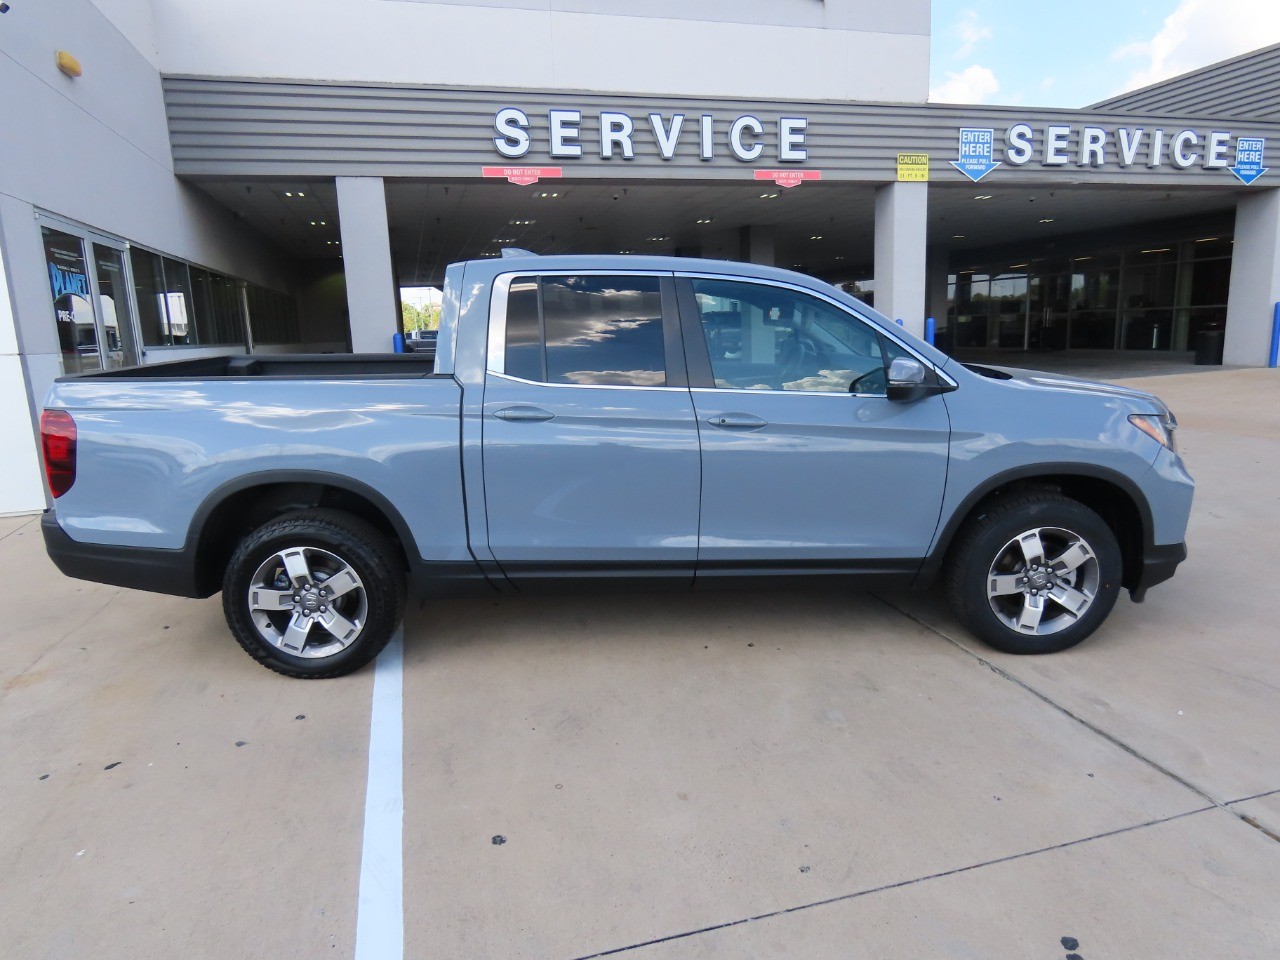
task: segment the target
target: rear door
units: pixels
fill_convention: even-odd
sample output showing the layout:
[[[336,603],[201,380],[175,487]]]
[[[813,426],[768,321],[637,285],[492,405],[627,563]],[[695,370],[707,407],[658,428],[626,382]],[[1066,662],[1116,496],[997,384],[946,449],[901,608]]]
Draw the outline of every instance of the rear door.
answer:
[[[696,558],[700,473],[699,437],[681,346],[672,275],[657,272],[530,273],[498,277],[493,288],[483,415],[484,490],[490,551],[513,582],[526,583],[572,575],[691,579]]]
[[[937,525],[947,472],[949,417],[941,395],[910,403],[892,402],[886,398],[886,369],[893,358],[910,352],[901,344],[839,302],[785,284],[746,279],[689,276],[677,279],[686,339],[692,393],[700,427],[703,462],[698,577],[757,572],[913,572],[927,550]]]

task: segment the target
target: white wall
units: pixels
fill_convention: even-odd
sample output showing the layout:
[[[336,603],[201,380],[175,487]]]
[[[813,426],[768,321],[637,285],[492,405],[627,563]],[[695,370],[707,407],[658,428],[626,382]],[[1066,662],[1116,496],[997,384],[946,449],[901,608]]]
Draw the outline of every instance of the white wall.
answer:
[[[3,453],[4,469],[0,470],[0,515],[41,510],[45,507],[45,494],[41,479],[41,469],[27,399],[27,390],[21,361],[3,257],[0,257],[0,449]]]
[[[876,0],[737,0],[733,3],[588,3],[577,0],[481,0],[473,4],[403,0],[154,0],[154,27],[161,71],[172,74],[306,79],[751,97],[923,101],[928,97],[928,0]],[[630,8],[630,16],[585,10]]]

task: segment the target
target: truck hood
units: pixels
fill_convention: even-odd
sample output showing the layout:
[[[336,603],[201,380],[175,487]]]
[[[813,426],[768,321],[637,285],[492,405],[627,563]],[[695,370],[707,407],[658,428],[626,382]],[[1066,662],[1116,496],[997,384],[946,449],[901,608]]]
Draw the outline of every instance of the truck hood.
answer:
[[[1160,413],[1168,413],[1168,407],[1156,396],[1148,392],[1115,384],[1086,380],[1062,374],[1024,369],[978,364],[963,364],[967,369],[979,375],[999,381],[1012,381],[1022,385],[1048,390],[1063,390],[1149,403]]]

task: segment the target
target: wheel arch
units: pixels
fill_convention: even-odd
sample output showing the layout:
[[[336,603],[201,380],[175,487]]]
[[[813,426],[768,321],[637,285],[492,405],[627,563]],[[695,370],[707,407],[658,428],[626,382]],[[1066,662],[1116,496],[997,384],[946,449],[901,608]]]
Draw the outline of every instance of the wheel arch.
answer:
[[[1059,493],[1079,502],[1099,514],[1116,535],[1123,557],[1123,585],[1131,589],[1137,584],[1146,547],[1152,542],[1154,528],[1150,505],[1135,481],[1118,471],[1084,464],[1052,463],[1030,465],[1005,471],[989,478],[966,497],[944,522],[932,552],[921,568],[916,584],[923,586],[933,581],[946,561],[956,537],[967,521],[991,502],[1005,496],[1041,489]]]
[[[406,521],[386,497],[363,482],[344,476],[319,471],[275,470],[239,477],[218,487],[201,503],[190,524],[185,549],[193,558],[195,583],[200,595],[208,597],[220,589],[223,571],[236,545],[245,534],[280,515],[299,509],[326,507],[341,510],[365,520],[383,532],[400,551],[402,561],[408,566],[418,555],[416,542]]]

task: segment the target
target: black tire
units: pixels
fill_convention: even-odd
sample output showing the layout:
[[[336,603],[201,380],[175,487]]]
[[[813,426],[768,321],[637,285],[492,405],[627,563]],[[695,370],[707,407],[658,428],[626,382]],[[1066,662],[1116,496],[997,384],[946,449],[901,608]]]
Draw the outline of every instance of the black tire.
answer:
[[[1065,650],[1083,641],[1101,625],[1112,609],[1120,591],[1123,563],[1115,533],[1094,511],[1062,495],[1042,490],[989,501],[968,520],[953,546],[944,578],[948,599],[956,615],[968,629],[994,649],[1013,654],[1041,654]],[[1038,544],[1045,563],[1032,562]]]
[[[230,629],[244,650],[262,665],[287,676],[308,679],[332,678],[349,674],[372,660],[387,644],[403,618],[406,590],[404,566],[396,549],[381,532],[363,520],[337,510],[315,509],[286,514],[256,529],[240,543],[228,563],[223,582],[223,609]],[[309,575],[295,577],[285,567],[286,561]]]

